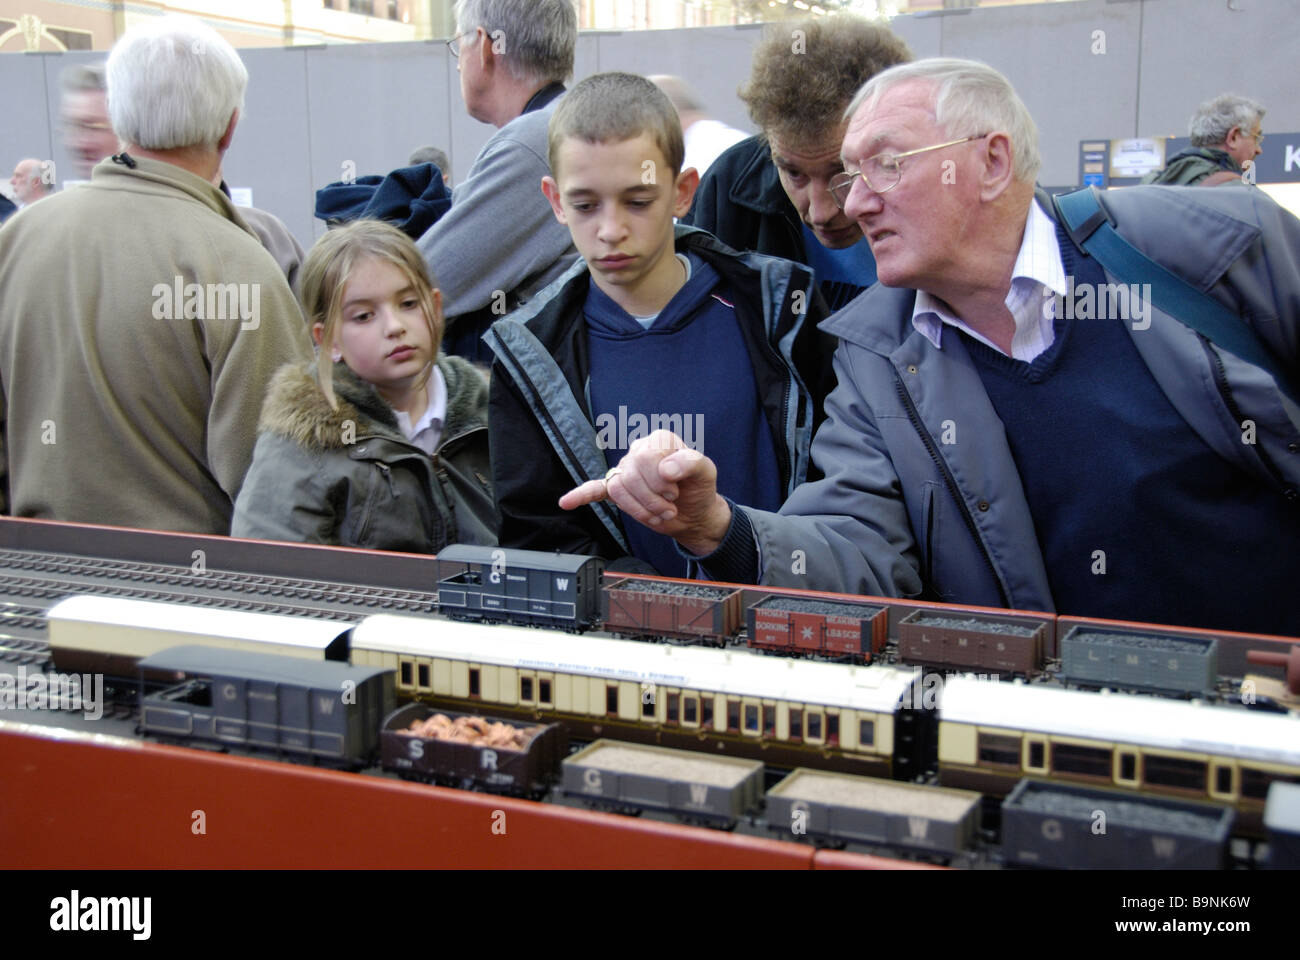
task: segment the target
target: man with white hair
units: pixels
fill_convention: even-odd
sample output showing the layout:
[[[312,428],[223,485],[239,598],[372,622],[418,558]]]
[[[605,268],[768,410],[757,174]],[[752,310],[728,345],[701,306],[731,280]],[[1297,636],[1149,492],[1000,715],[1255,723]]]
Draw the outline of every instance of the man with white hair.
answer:
[[[608,478],[583,485],[560,500],[568,509],[608,497],[632,517],[671,537],[717,579],[1146,621],[1294,635],[1300,632],[1300,606],[1292,602],[1300,573],[1300,413],[1293,383],[1300,359],[1300,222],[1260,191],[1141,187],[1072,197],[1100,204],[1082,221],[1069,198],[1055,203],[1033,186],[1039,162],[1035,124],[1004,76],[976,61],[934,59],[894,67],[869,80],[852,103],[842,154],[846,172],[830,188],[871,244],[881,283],[821,326],[841,339],[835,360],[838,381],[811,453],[824,478],[798,487],[777,515],[730,503],[717,495],[715,465],[664,431],[637,442]],[[1228,315],[1230,338],[1202,323],[1210,315]],[[1115,238],[1140,257],[1116,256]],[[1259,353],[1242,359],[1251,338]]]
[[[1267,111],[1254,100],[1231,94],[1223,94],[1200,105],[1190,123],[1190,147],[1167,159],[1165,168],[1144,178],[1143,183],[1170,185],[1198,185],[1213,177],[1215,181],[1240,177],[1246,165],[1262,152],[1262,118]]]
[[[45,166],[41,160],[36,158],[25,158],[17,164],[10,180],[10,185],[19,210],[41,199],[49,196],[54,188],[53,182],[47,179],[44,174]]]
[[[469,115],[498,128],[454,190],[452,207],[417,242],[441,285],[446,321],[445,351],[490,364],[492,357],[480,337],[490,324],[534,295],[571,264],[577,256],[567,229],[556,221],[539,184],[549,174],[547,138],[548,123],[573,69],[578,20],[572,0],[457,0],[456,9],[457,36],[448,43],[458,66],[462,96]]]
[[[9,514],[21,516],[219,534],[228,532],[233,503],[251,458],[265,386],[278,366],[312,356],[305,324],[283,274],[212,181],[235,132],[248,75],[235,50],[212,29],[191,18],[164,17],[131,28],[118,40],[107,63],[109,114],[124,151],[95,165],[88,185],[56,195],[8,223],[0,235],[0,408],[3,417]]]

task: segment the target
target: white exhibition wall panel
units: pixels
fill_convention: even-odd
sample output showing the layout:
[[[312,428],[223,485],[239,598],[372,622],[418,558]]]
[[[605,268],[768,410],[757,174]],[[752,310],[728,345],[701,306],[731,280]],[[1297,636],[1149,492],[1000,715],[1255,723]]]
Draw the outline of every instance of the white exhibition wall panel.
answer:
[[[942,55],[982,60],[1007,75],[1037,123],[1043,163],[1038,181],[1049,186],[1076,184],[1078,177],[1078,140],[1088,137],[1127,137],[1135,134],[1142,8],[1142,3],[1108,3],[1100,0],[985,9],[935,18],[942,21]]]
[[[1149,2],[1143,4],[1142,66],[1139,100],[1138,126],[1142,135],[1188,135],[1188,121],[1198,104],[1220,93],[1232,92],[1258,100],[1267,110],[1263,131],[1300,131],[1300,6],[1293,0],[1237,0],[1233,3],[1191,3]]]

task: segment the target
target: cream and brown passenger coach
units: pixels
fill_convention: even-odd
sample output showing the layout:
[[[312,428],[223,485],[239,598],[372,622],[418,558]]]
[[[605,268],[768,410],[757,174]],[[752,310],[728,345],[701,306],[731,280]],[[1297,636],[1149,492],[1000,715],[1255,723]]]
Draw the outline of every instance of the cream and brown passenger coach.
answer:
[[[460,707],[556,718],[600,736],[612,733],[667,744],[717,740],[724,750],[772,759],[813,752],[862,773],[893,774],[896,712],[915,681],[913,671],[884,666],[852,666],[764,656],[739,651],[594,638],[519,627],[493,626],[376,614],[357,626],[351,640],[353,663],[395,669],[399,696],[423,697]]]

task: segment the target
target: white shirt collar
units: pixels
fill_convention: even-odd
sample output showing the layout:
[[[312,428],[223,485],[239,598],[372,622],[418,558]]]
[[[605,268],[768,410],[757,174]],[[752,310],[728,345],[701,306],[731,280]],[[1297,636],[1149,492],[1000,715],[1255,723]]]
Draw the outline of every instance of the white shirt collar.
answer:
[[[1054,339],[1053,321],[1055,299],[1047,296],[1047,289],[1060,296],[1067,295],[1066,280],[1054,223],[1035,201],[1031,201],[1019,251],[1013,269],[1012,280],[1005,302],[1015,322],[1011,357],[1029,362],[1050,347]],[[924,291],[917,290],[912,321],[914,328],[940,349],[943,324],[951,325],[999,351],[1003,351],[956,316],[945,302]]]
[[[402,411],[394,411],[400,429],[410,442],[431,456],[436,451],[445,421],[447,406],[447,391],[445,381],[435,362],[427,386],[428,404],[424,413],[413,426],[408,415]]]

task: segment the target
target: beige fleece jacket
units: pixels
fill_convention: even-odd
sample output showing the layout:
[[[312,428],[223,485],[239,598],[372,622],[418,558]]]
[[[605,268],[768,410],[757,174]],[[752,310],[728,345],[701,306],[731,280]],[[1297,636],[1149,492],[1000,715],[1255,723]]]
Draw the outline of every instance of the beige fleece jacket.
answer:
[[[169,164],[137,157],[135,169],[106,159],[94,169],[90,183],[55,195],[15,216],[0,229],[0,417],[4,430],[0,470],[7,466],[7,512],[19,516],[207,533],[227,533],[235,499],[252,456],[260,407],[272,374],[286,362],[310,359],[312,352],[302,314],[280,268],[239,217],[227,197],[200,178]]]

